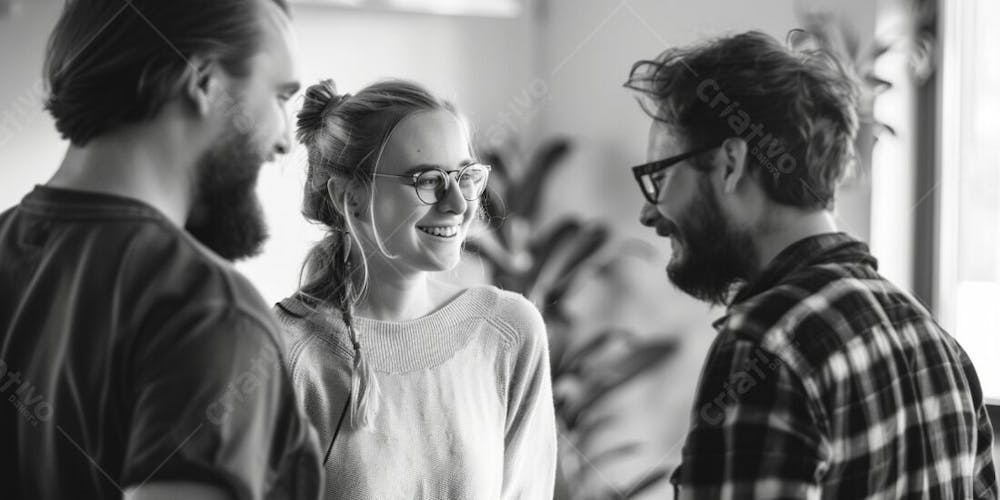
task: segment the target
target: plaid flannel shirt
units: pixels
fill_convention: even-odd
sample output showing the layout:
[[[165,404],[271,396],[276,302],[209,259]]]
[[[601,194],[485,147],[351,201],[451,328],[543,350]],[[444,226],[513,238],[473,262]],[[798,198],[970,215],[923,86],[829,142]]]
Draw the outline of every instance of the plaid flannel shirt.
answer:
[[[713,324],[719,332],[703,368],[680,466],[670,478],[681,498],[798,499],[840,498],[853,499],[944,499],[997,498],[996,475],[991,455],[992,431],[977,375],[966,354],[917,301],[881,277],[866,246],[841,232],[807,238],[788,247],[753,281],[738,291],[725,316]]]

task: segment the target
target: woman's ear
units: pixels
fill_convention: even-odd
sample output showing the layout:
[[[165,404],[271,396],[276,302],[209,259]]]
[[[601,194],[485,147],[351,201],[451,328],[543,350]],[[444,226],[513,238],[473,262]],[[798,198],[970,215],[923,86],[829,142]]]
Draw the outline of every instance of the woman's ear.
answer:
[[[346,193],[342,182],[332,177],[326,182],[327,194],[332,203],[333,206],[341,216],[347,216],[342,205],[343,195]]]
[[[331,177],[327,183],[327,192],[334,206],[343,217],[349,217],[360,218],[363,213],[361,204],[357,194],[354,181]]]

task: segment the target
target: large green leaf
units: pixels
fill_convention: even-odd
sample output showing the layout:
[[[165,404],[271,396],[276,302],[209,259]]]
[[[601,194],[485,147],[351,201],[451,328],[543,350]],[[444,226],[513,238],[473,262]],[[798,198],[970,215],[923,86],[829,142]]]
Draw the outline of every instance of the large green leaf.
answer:
[[[510,171],[506,157],[500,150],[494,149],[489,149],[480,154],[480,158],[482,162],[491,166],[490,183],[492,184],[495,182],[509,185],[511,176]]]
[[[576,427],[571,429],[564,423],[561,424],[566,430],[567,435],[575,444],[578,449],[583,450],[588,450],[592,449],[594,443],[611,424],[618,421],[621,415],[613,412],[609,412],[601,415],[595,415],[580,422],[578,422]]]
[[[561,307],[547,306],[540,308],[548,331],[551,371],[554,383],[564,376],[561,369],[564,364],[564,360],[570,349],[576,329],[571,318]]]
[[[521,215],[532,221],[536,220],[537,210],[546,185],[545,181],[571,149],[570,142],[565,139],[554,139],[543,144],[532,157],[524,177],[519,184],[519,195],[511,203],[513,212]]]
[[[609,230],[603,225],[596,225],[589,228],[579,235],[566,256],[561,263],[561,267],[553,273],[554,279],[546,288],[543,300],[547,303],[554,303],[562,301],[574,284],[584,276],[588,265],[592,263],[601,253],[607,244],[610,238]],[[595,273],[599,266],[592,266]]]
[[[547,326],[557,420],[561,431],[556,500],[576,499],[589,482],[585,480],[595,472],[587,463],[609,464],[636,451],[635,443],[615,445],[594,456],[581,456],[582,450],[589,450],[596,437],[604,434],[617,420],[618,414],[598,411],[605,397],[656,365],[658,353],[668,357],[653,343],[638,343],[630,333],[621,329],[610,329],[593,336],[579,346],[576,341],[581,333],[579,323],[565,305],[566,299],[585,279],[614,275],[609,263],[626,254],[620,251],[612,260],[606,246],[611,239],[609,228],[599,224],[586,224],[576,219],[562,219],[540,232],[536,226],[543,195],[550,193],[549,179],[571,150],[569,141],[561,139],[545,143],[524,165],[520,156],[506,150],[486,151],[481,158],[494,167],[489,188],[482,201],[490,231],[466,245],[466,249],[482,258],[497,286],[526,295],[538,305]],[[631,489],[640,491],[658,479],[648,476],[633,484]],[[620,493],[608,490],[605,498],[619,498]]]
[[[578,374],[587,363],[588,359],[593,356],[613,342],[618,341],[629,341],[635,336],[629,331],[622,329],[611,329],[600,332],[592,337],[580,346],[568,353],[564,362],[562,369],[564,373],[571,374]]]
[[[674,340],[662,340],[660,341],[649,341],[637,344],[611,366],[607,366],[603,369],[596,369],[588,374],[588,379],[585,384],[586,388],[579,400],[565,411],[566,421],[575,425],[585,413],[591,410],[603,400],[608,394],[669,358],[677,351],[678,343]]]
[[[606,462],[612,461],[617,458],[628,456],[639,450],[643,444],[636,442],[627,442],[589,456],[588,459],[593,466],[599,468]]]
[[[533,241],[529,246],[529,251],[534,257],[533,267],[526,275],[527,287],[526,285],[527,295],[531,298],[540,276],[549,270],[554,256],[564,249],[566,245],[574,240],[576,236],[582,229],[582,223],[573,219],[564,219],[556,224],[547,234]]]
[[[634,483],[625,489],[624,496],[619,498],[626,499],[634,498],[646,490],[656,485],[668,477],[668,470],[665,468],[658,468],[640,478]]]

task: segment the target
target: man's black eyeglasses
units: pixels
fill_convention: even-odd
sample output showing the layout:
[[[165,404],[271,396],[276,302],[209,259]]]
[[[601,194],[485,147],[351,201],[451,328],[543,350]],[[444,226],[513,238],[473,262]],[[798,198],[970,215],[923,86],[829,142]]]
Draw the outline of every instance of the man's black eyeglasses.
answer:
[[[698,149],[678,155],[644,164],[632,167],[632,171],[646,200],[650,203],[655,205],[659,197],[660,184],[654,179],[654,175],[665,170],[670,167],[699,154],[706,152],[719,147],[719,145],[707,147]]]

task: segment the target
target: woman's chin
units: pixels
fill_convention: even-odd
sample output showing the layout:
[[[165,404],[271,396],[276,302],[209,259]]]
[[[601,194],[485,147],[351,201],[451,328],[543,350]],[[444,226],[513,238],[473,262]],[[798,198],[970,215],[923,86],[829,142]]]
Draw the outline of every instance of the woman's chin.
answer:
[[[418,267],[428,272],[439,272],[450,271],[457,267],[461,259],[461,251],[446,251],[439,249],[436,251],[425,253],[422,264]]]
[[[456,268],[460,262],[461,258],[460,254],[444,259],[438,261],[437,271],[442,272],[446,271],[450,271]]]

